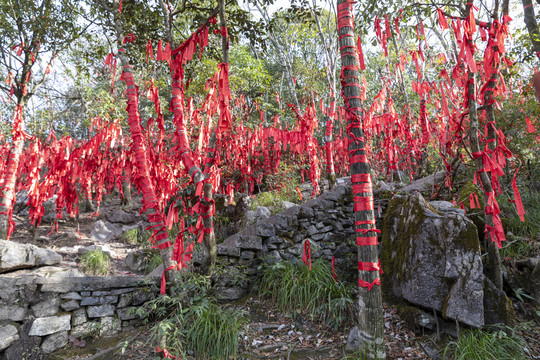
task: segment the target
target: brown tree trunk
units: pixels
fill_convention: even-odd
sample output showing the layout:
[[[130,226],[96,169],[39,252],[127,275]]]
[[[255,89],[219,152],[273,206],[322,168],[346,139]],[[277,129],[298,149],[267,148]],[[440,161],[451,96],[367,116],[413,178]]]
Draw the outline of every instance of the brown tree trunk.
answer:
[[[122,191],[123,195],[122,202],[122,206],[129,208],[133,205],[132,201],[131,186],[129,177],[126,174],[126,173],[124,169],[122,172]]]
[[[339,44],[342,62],[342,91],[348,118],[347,123],[348,136],[351,141],[349,146],[351,177],[352,177],[358,249],[359,281],[359,312],[358,317],[359,343],[369,358],[385,359],[384,330],[382,300],[380,284],[377,235],[374,231],[375,225],[373,206],[373,198],[370,165],[368,161],[365,146],[364,133],[362,127],[362,117],[364,112],[361,108],[358,63],[355,50],[354,25],[352,14],[352,5],[345,0],[337,0]]]
[[[540,51],[540,31],[536,19],[534,8],[531,0],[522,0],[524,15],[524,21],[528,31],[531,42],[533,46],[534,51],[539,55]]]

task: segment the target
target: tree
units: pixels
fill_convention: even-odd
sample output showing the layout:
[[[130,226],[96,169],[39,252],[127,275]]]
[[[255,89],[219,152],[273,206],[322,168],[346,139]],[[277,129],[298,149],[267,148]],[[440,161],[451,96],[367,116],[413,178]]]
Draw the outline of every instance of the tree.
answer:
[[[8,87],[0,85],[1,90],[15,96],[16,107],[13,118],[12,141],[5,172],[0,180],[0,187],[2,192],[0,198],[0,238],[8,238],[14,229],[14,225],[11,219],[15,197],[15,188],[17,177],[17,170],[25,139],[24,120],[28,103],[30,99],[46,81],[53,61],[59,52],[67,47],[85,31],[78,23],[78,2],[63,0],[59,1],[45,0],[38,2],[30,0],[12,1],[6,0],[0,2],[0,12],[4,17],[0,30],[0,38],[3,45],[0,48],[1,55],[0,64],[2,73],[6,73]],[[34,81],[33,73],[41,74],[39,80]],[[42,68],[36,71],[36,64],[40,65],[47,64]]]
[[[106,0],[96,0],[96,2],[102,9],[108,13],[112,20],[108,25],[116,32],[116,43],[118,48],[116,56],[119,58],[123,71],[122,76],[126,84],[127,103],[128,119],[132,141],[132,150],[137,169],[139,174],[138,185],[142,192],[142,201],[143,207],[148,214],[148,218],[152,228],[154,229],[153,236],[154,241],[160,252],[164,268],[164,276],[167,280],[172,281],[169,270],[173,269],[176,263],[172,258],[173,250],[170,242],[165,224],[151,179],[148,167],[148,160],[147,147],[142,133],[141,118],[139,111],[139,105],[138,88],[134,80],[132,66],[123,44],[130,43],[129,39],[124,31],[123,15],[118,10],[120,4],[118,0],[113,0],[111,3]]]
[[[378,246],[373,207],[373,195],[370,166],[367,156],[363,126],[364,111],[360,99],[361,91],[360,87],[359,64],[356,52],[356,44],[354,34],[354,23],[352,13],[352,5],[346,0],[337,0],[339,45],[342,64],[342,92],[347,113],[347,130],[350,141],[349,150],[350,169],[353,186],[354,206],[358,251],[359,301],[358,327],[359,331],[360,346],[364,348],[369,358],[386,359],[384,340],[384,328],[379,270]]]

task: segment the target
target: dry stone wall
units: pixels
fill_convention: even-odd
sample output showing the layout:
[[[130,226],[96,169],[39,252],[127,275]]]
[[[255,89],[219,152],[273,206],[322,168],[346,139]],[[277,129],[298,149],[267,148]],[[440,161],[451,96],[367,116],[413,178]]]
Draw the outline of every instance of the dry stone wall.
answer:
[[[342,276],[357,277],[357,252],[355,238],[354,215],[350,180],[341,178],[341,183],[332,190],[324,193],[318,197],[307,201],[301,205],[291,207],[281,213],[259,221],[227,239],[223,243],[218,245],[218,261],[226,268],[217,275],[218,292],[225,300],[236,300],[246,295],[252,282],[248,278],[238,282],[238,273],[233,267],[242,267],[245,275],[256,275],[262,262],[270,263],[280,261],[301,262],[304,251],[303,243],[308,239],[311,243],[311,260],[322,258],[330,261],[334,256],[336,268]],[[376,221],[380,223],[388,201],[384,199],[375,199]]]
[[[141,277],[54,277],[50,278],[28,275],[17,277],[0,277],[0,359],[38,359],[44,354],[50,353],[68,344],[69,340],[80,340],[116,334],[121,331],[132,329],[140,322],[135,310],[156,295],[157,278]]]

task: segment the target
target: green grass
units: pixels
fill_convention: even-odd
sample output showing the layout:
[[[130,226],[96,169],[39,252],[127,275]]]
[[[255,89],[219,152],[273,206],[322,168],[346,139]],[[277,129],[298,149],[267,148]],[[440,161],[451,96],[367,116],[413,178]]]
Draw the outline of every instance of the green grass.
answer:
[[[139,232],[140,234],[139,228],[135,228],[128,230],[121,235],[121,239],[124,243],[133,245],[138,244],[140,243],[140,239]]]
[[[137,310],[137,314],[147,321],[154,321],[152,328],[150,342],[158,344],[162,339],[166,339],[166,347],[169,352],[179,358],[185,358],[188,353],[198,359],[228,359],[237,357],[239,332],[245,321],[242,313],[226,307],[217,305],[211,294],[210,282],[209,278],[198,274],[190,273],[188,274],[180,274],[178,284],[173,292],[182,296],[173,297],[164,295],[148,302],[142,307]]]
[[[204,302],[199,305],[189,310],[188,316],[190,324],[186,330],[186,341],[188,348],[198,354],[197,358],[205,357],[213,359],[228,359],[236,356],[238,347],[238,334],[243,324],[242,315],[235,311],[221,308],[215,304],[210,302]]]
[[[498,330],[493,332],[480,330],[466,330],[462,335],[461,339],[449,342],[445,348],[443,354],[443,359],[462,360],[524,360],[528,358],[525,354],[526,343],[522,338],[515,334],[513,330],[508,328],[504,330]]]
[[[162,261],[161,255],[158,250],[152,249],[148,251],[145,254],[147,258],[145,262],[144,273],[148,274],[152,272],[154,270],[161,264],[162,264],[163,259]]]
[[[264,192],[257,195],[250,205],[250,210],[254,211],[260,206],[265,207],[269,209],[272,215],[279,213],[285,210],[281,200],[277,195],[277,191],[270,191],[268,192]]]
[[[515,209],[515,205],[511,203],[503,196],[500,197],[501,217],[505,231],[509,231],[517,236],[538,241],[540,241],[540,193],[521,189],[521,196],[525,211],[525,222],[522,223]]]
[[[536,255],[540,253],[540,242],[528,239],[522,238],[515,237],[511,238],[508,238],[506,242],[503,243],[503,247],[501,250],[501,257],[505,258],[514,259],[521,259],[531,257]]]
[[[326,261],[316,260],[312,265],[312,270],[303,264],[277,263],[268,267],[264,272],[260,284],[260,295],[273,301],[282,312],[291,313],[295,315],[303,310],[307,311],[314,320],[322,321],[332,328],[337,329],[355,317],[355,302],[356,296],[354,287],[339,281],[334,281],[330,264]]]
[[[81,256],[80,265],[83,272],[88,275],[107,275],[110,269],[110,259],[108,255],[99,249],[95,249],[86,253]]]

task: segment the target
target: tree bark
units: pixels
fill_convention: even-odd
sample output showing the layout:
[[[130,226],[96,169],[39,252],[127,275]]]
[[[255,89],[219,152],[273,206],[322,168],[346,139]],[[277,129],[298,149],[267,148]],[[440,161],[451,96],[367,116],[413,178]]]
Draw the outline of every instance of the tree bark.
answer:
[[[135,83],[129,59],[122,47],[122,42],[124,37],[123,24],[119,14],[114,11],[114,22],[117,38],[118,50],[117,54],[123,68],[123,75],[126,85],[128,119],[133,146],[133,152],[136,166],[140,176],[139,186],[141,187],[143,207],[147,209],[146,211],[152,228],[156,229],[154,233],[155,242],[159,250],[165,270],[164,274],[168,283],[172,284],[174,279],[169,270],[177,264],[172,259],[173,248],[170,243],[165,225],[154,190],[147,164],[147,153],[145,141],[142,130],[139,108],[138,89]],[[119,7],[117,1],[115,0],[115,8]],[[167,291],[171,291],[171,286],[168,286]]]
[[[17,171],[24,144],[24,137],[22,133],[22,127],[24,119],[25,102],[22,98],[16,106],[13,118],[13,135],[11,147],[6,166],[4,175],[0,184],[1,188],[0,191],[1,195],[0,200],[0,239],[4,239],[8,240],[13,230],[12,216],[13,210],[13,206],[15,199],[15,189],[17,178]]]
[[[378,247],[377,236],[375,232],[375,220],[373,208],[373,197],[370,165],[367,158],[364,135],[362,127],[362,117],[365,111],[361,108],[358,63],[355,50],[354,25],[352,14],[352,5],[345,0],[338,0],[338,31],[342,65],[341,83],[347,116],[347,129],[350,142],[349,148],[351,176],[353,185],[353,190],[358,250],[359,280],[359,312],[358,317],[359,343],[365,350],[368,358],[386,359],[386,355],[384,343],[384,329],[379,269]]]
[[[531,0],[522,0],[524,15],[524,21],[527,28],[532,45],[534,50],[539,57],[540,47],[540,31],[536,20],[534,8]]]

